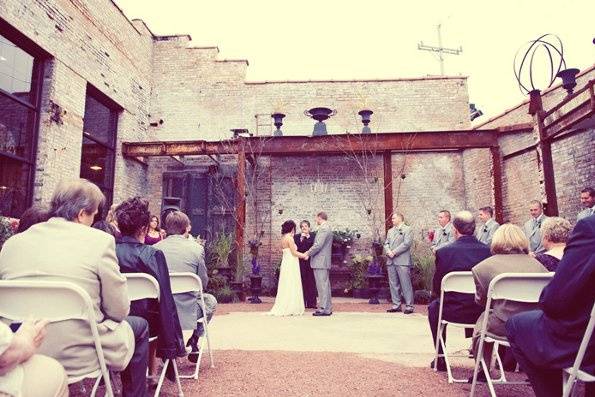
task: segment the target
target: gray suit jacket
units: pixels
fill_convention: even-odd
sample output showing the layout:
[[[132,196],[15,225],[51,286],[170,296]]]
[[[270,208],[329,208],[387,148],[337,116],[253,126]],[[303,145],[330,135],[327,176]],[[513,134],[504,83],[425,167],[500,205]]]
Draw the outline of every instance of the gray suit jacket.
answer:
[[[332,251],[333,233],[327,222],[320,226],[316,233],[316,234],[313,246],[306,252],[310,258],[310,265],[312,269],[331,269],[331,263]]]
[[[527,221],[524,225],[523,229],[526,236],[529,240],[529,248],[531,252],[539,253],[545,251],[542,245],[541,238],[541,234],[540,229],[543,222],[548,217],[543,214],[537,218],[537,226],[534,225],[534,220],[533,218]]]
[[[582,219],[595,214],[595,207],[591,207],[593,208],[586,208],[577,214],[577,222]]]
[[[476,231],[476,238],[481,242],[486,245],[491,246],[492,239],[494,234],[500,225],[494,219],[490,219],[481,227]]]
[[[436,228],[434,233],[434,237],[432,241],[431,246],[434,250],[434,251],[442,247],[455,241],[455,236],[453,228],[452,223],[448,223],[444,228],[440,227]]]
[[[395,253],[395,256],[391,258],[387,255],[387,259],[386,266],[412,266],[411,252],[412,238],[412,234],[411,227],[403,224],[399,227],[395,226],[388,230],[384,246],[385,254],[389,249]]]
[[[162,251],[166,259],[169,272],[190,272],[198,275],[201,280],[204,289],[206,289],[209,281],[204,257],[204,248],[193,239],[188,239],[181,235],[172,235],[152,246]],[[183,330],[194,329],[198,318],[198,293],[188,292],[190,293],[174,294],[174,298],[181,326]]]

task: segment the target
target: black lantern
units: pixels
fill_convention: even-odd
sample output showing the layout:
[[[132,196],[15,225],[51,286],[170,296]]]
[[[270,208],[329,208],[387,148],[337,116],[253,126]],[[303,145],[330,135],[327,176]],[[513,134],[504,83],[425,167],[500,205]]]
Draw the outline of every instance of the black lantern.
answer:
[[[274,119],[274,125],[276,129],[273,134],[275,136],[283,136],[283,134],[280,128],[283,125],[283,121],[282,121],[285,116],[285,114],[279,113],[274,113],[270,116]]]
[[[368,126],[371,120],[370,117],[374,112],[370,110],[362,110],[357,113],[362,117],[362,122],[364,126],[362,130],[362,133],[371,133],[371,129]]]
[[[573,91],[577,84],[576,81],[576,76],[579,72],[579,69],[575,68],[565,69],[558,72],[556,76],[562,79],[562,84],[563,88],[567,91],[568,95],[572,95]]]
[[[313,132],[313,136],[327,135],[326,124],[323,122],[336,114],[336,110],[332,110],[328,108],[322,107],[317,107],[308,110],[304,112],[305,115],[317,121],[314,127]]]

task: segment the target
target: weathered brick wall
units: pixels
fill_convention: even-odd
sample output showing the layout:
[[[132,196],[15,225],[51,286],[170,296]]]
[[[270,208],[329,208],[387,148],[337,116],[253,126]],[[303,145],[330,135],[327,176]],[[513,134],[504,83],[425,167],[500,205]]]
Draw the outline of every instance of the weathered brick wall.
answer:
[[[150,73],[152,61],[152,35],[140,21],[130,22],[113,3],[105,0],[79,1],[55,0],[41,0],[33,2],[25,2],[14,0],[0,0],[0,17],[6,21],[53,56],[48,62],[45,69],[40,121],[37,166],[34,197],[35,201],[47,201],[51,195],[57,182],[62,178],[79,175],[86,83],[92,84],[123,107],[118,126],[118,148],[122,140],[148,140],[147,132],[151,87]],[[120,200],[133,194],[144,193],[146,184],[145,169],[139,164],[116,156],[114,200]],[[52,103],[57,104],[63,110],[62,125],[49,120],[49,108]]]
[[[487,206],[494,208],[494,190],[492,174],[493,174],[491,154],[489,149],[471,149],[463,151],[462,155],[463,159],[463,175],[466,195],[465,208],[475,213],[480,208]]]
[[[153,121],[163,120],[163,124],[154,128],[160,139],[169,140],[206,139],[215,140],[229,137],[231,128],[246,128],[256,134],[256,114],[263,114],[262,123],[268,123],[270,127],[262,127],[260,134],[270,134],[271,113],[278,111],[287,115],[282,129],[286,135],[311,135],[314,122],[303,115],[304,110],[318,106],[324,106],[337,109],[337,114],[327,122],[328,133],[341,133],[361,130],[362,125],[357,112],[365,108],[373,109],[371,128],[377,131],[419,131],[469,128],[467,83],[464,77],[440,77],[375,81],[342,81],[266,82],[245,82],[247,61],[223,61],[217,59],[218,48],[192,48],[188,36],[172,36],[155,41],[153,73],[155,91],[151,111]]]
[[[579,196],[582,189],[586,187],[590,187],[595,188],[595,130],[591,129],[584,132],[564,137],[552,143],[552,154],[554,161],[554,169],[559,211],[560,215],[574,223],[576,220],[577,213],[583,209],[580,202]]]

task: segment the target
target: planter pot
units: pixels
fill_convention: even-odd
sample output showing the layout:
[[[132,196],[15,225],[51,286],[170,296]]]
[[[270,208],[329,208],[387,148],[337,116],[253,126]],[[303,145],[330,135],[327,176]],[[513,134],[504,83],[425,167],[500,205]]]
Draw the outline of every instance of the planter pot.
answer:
[[[431,291],[423,290],[416,290],[414,293],[414,303],[417,304],[428,304],[431,300],[432,299],[431,295]]]
[[[226,295],[224,296],[219,296],[218,299],[218,303],[232,303],[234,297],[231,295]]]
[[[369,300],[369,304],[379,304],[378,296],[378,292],[380,291],[381,286],[381,282],[385,277],[381,275],[365,275],[368,282],[368,289],[370,297]]]
[[[251,276],[250,274],[250,290],[252,294],[252,297],[248,300],[253,304],[258,304],[262,303],[261,299],[259,297],[262,291],[262,276],[260,275],[256,275],[252,274]]]
[[[353,296],[353,298],[358,299],[369,299],[370,295],[368,289],[366,288],[355,288],[352,290]]]
[[[231,289],[233,290],[236,295],[236,296],[239,301],[244,302],[246,298],[244,290],[244,286],[243,282],[231,282],[230,285]]]

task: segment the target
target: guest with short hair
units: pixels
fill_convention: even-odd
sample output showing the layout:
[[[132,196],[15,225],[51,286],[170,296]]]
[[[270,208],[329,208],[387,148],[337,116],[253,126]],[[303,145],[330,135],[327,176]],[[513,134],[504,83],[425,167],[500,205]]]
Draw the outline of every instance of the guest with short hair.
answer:
[[[119,229],[116,217],[115,211],[118,205],[114,204],[112,205],[111,205],[106,216],[105,221],[107,221],[112,227],[115,232],[115,238],[117,239],[121,237],[121,233]]]
[[[483,225],[478,228],[476,233],[476,237],[478,241],[490,247],[495,232],[500,225],[493,218],[493,211],[492,207],[487,206],[479,209],[479,213],[478,218],[482,221]]]
[[[150,220],[149,227],[144,243],[148,245],[154,245],[162,240],[162,236],[161,231],[159,227],[159,219],[156,215],[152,215]]]
[[[104,220],[99,220],[92,225],[93,228],[96,229],[100,230],[106,233],[112,235],[115,239],[117,233],[114,227],[108,221]]]
[[[507,335],[514,354],[522,369],[528,376],[534,391],[538,397],[559,397],[562,393],[562,371],[573,365],[586,329],[595,298],[595,216],[590,216],[579,221],[570,235],[564,254],[551,281],[542,292],[538,310],[528,311],[512,316],[506,324]],[[595,367],[595,337],[591,336],[583,361],[582,369],[592,372]],[[595,383],[587,383],[585,396],[595,396]]]
[[[586,218],[592,215],[595,215],[595,188],[587,187],[581,190],[580,199],[581,203],[585,209],[578,213],[577,218],[577,222],[582,219]]]
[[[489,247],[479,241],[474,237],[475,227],[475,221],[470,211],[462,211],[454,215],[453,226],[456,240],[452,243],[441,248],[436,251],[436,262],[433,283],[433,294],[435,298],[428,307],[428,318],[435,346],[437,337],[442,279],[448,274],[457,271],[470,271],[476,265],[491,255]],[[472,294],[449,292],[444,295],[443,310],[443,319],[447,321],[470,324],[475,323],[483,311],[483,308],[476,304]],[[439,358],[436,370],[443,371],[447,370],[444,358]],[[466,336],[471,337],[471,330],[466,330]],[[446,340],[446,326],[442,337]],[[438,351],[442,354],[441,345]]]
[[[543,223],[541,228],[542,244],[545,250],[544,252],[536,254],[535,258],[547,268],[550,272],[555,272],[559,262],[563,256],[569,234],[572,228],[570,222],[563,218],[557,217],[548,217]]]
[[[16,233],[21,233],[27,230],[32,226],[39,223],[47,221],[49,218],[49,216],[47,208],[38,205],[34,205],[23,212],[23,214],[21,215]]]
[[[440,248],[455,241],[455,235],[452,227],[451,218],[451,213],[447,210],[441,210],[438,215],[438,219],[439,227],[435,229],[431,245],[431,249],[434,253]]]
[[[529,210],[532,218],[524,224],[523,230],[529,242],[529,252],[533,254],[541,253],[545,250],[542,244],[541,233],[541,227],[547,216],[543,212],[543,204],[537,200],[532,200],[529,204]]]
[[[114,239],[101,231],[89,227],[105,199],[99,188],[87,180],[80,179],[72,181],[64,181],[59,184],[52,197],[49,210],[50,220],[37,224],[8,240],[0,254],[0,278],[7,280],[35,280],[64,281],[72,283],[82,288],[89,294],[95,312],[100,339],[107,365],[111,370],[121,371],[123,396],[144,396],[146,392],[146,375],[148,351],[148,325],[144,319],[128,315],[130,306],[125,277],[120,273],[116,256]],[[97,358],[92,336],[87,324],[78,320],[66,320],[47,325],[48,333],[38,352],[57,359],[64,367],[69,376],[79,376],[91,372],[97,368]]]
[[[169,235],[163,240],[153,246],[163,252],[170,272],[189,272],[199,275],[204,290],[207,286],[209,281],[205,261],[205,252],[203,246],[186,238],[191,229],[190,220],[186,214],[178,210],[169,214],[164,222]],[[194,352],[198,352],[198,341],[204,331],[202,323],[197,324],[197,320],[203,316],[203,312],[199,302],[199,296],[195,293],[174,294],[174,297],[182,330],[196,329],[187,344]],[[211,320],[217,305],[217,299],[211,294],[203,293],[207,320]],[[188,357],[191,362],[196,362],[198,358],[194,353]]]
[[[126,273],[145,273],[151,275],[157,280],[160,290],[160,297],[158,301],[149,299],[134,301],[131,305],[131,313],[144,318],[149,322],[150,336],[158,336],[157,343],[157,356],[166,359],[173,359],[186,355],[180,323],[172,293],[168,268],[164,253],[144,243],[150,220],[150,214],[147,201],[139,197],[135,197],[122,202],[115,210],[116,218],[122,237],[117,241],[116,250],[121,272]],[[171,371],[169,377],[171,381]]]
[[[484,260],[472,268],[476,289],[475,302],[485,308],[489,286],[492,280],[497,276],[503,273],[547,273],[548,271],[542,264],[529,255],[529,241],[519,226],[511,224],[504,224],[498,228],[494,235],[491,248],[492,256]],[[505,324],[509,317],[517,313],[533,309],[537,305],[530,303],[526,303],[504,300],[494,300],[491,311],[487,314],[483,312],[477,320],[473,337],[473,353],[477,352],[479,337],[484,316],[488,314],[487,330],[488,334],[498,337],[506,337]],[[484,344],[484,357],[491,358],[492,344]]]

